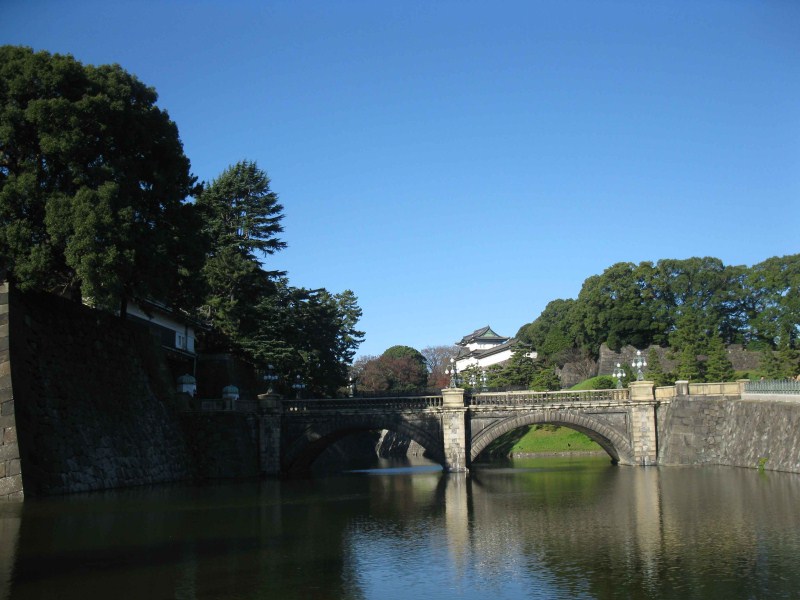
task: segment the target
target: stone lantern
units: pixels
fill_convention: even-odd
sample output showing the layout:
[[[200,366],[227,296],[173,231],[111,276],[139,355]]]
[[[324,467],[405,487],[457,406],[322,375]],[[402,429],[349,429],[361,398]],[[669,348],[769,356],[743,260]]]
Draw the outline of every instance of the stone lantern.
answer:
[[[237,386],[231,385],[223,387],[222,394],[223,406],[223,410],[234,410],[235,405],[235,401],[239,400],[239,391]]]
[[[177,378],[177,393],[185,393],[192,397],[196,396],[196,378],[189,374],[185,374]]]

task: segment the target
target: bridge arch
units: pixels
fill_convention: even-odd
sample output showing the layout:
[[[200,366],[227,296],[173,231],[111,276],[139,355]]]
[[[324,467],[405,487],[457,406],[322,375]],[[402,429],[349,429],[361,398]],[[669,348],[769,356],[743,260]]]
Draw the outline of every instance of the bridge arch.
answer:
[[[293,439],[288,440],[281,458],[281,470],[286,475],[300,475],[308,473],[313,463],[325,449],[337,441],[351,434],[366,431],[389,430],[409,438],[419,444],[425,451],[428,458],[444,466],[445,459],[442,445],[440,423],[433,414],[431,418],[416,422],[406,419],[399,415],[383,414],[364,414],[358,415],[336,416],[306,425]]]
[[[472,438],[470,456],[471,462],[475,460],[494,440],[504,434],[521,427],[537,424],[551,424],[568,427],[583,433],[596,442],[608,453],[614,463],[634,464],[634,456],[633,449],[625,437],[608,425],[599,419],[587,414],[565,410],[550,410],[518,413],[511,416],[499,419],[479,432]]]

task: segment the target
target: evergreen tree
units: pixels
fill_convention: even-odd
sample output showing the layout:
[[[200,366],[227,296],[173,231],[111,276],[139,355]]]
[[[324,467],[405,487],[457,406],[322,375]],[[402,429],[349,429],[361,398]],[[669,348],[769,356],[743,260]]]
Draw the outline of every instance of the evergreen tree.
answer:
[[[782,339],[777,351],[777,361],[779,365],[780,374],[781,378],[793,378],[800,373],[800,352],[792,347],[787,337]]]
[[[708,344],[708,353],[705,368],[705,380],[713,382],[733,381],[735,374],[732,364],[728,358],[726,349],[720,337],[712,337]]]
[[[549,363],[542,361],[536,364],[537,369],[529,384],[530,389],[538,391],[555,391],[561,389],[561,382],[555,370],[555,366]]]
[[[664,386],[674,384],[674,379],[669,374],[664,372],[659,355],[655,348],[651,348],[647,356],[647,365],[645,375],[646,380],[653,381],[656,386]]]
[[[783,378],[783,369],[781,368],[781,364],[775,352],[769,348],[765,348],[762,352],[760,363],[760,370],[764,377],[768,379],[779,379]]]
[[[537,367],[533,359],[528,356],[530,350],[519,345],[506,364],[494,369],[490,367],[487,371],[488,385],[491,387],[515,387],[528,388],[537,372]]]
[[[284,277],[277,281],[275,293],[264,297],[258,302],[254,311],[256,318],[253,328],[239,331],[239,345],[251,359],[262,365],[270,364],[279,373],[283,374],[287,385],[299,376],[309,394],[330,396],[347,383],[348,367],[358,346],[363,339],[363,332],[354,329],[361,314],[354,294],[348,290],[340,294],[331,294],[326,290],[308,290],[289,286]]]
[[[276,293],[276,281],[283,273],[276,271],[269,272],[262,269],[260,259],[278,251],[287,245],[276,236],[282,231],[283,207],[278,202],[277,195],[269,189],[270,181],[265,172],[259,169],[254,162],[242,161],[228,168],[199,194],[196,205],[203,220],[203,231],[209,248],[202,274],[207,286],[207,295],[201,311],[202,315],[236,344],[240,344],[256,329],[260,302],[265,297]]]
[[[476,365],[471,365],[459,372],[459,387],[469,390],[480,389],[482,385],[483,370]]]
[[[677,380],[686,380],[692,382],[702,382],[702,368],[700,362],[697,357],[697,352],[694,346],[690,345],[686,345],[680,353],[678,358],[677,375]]]
[[[85,66],[71,56],[36,52],[28,48],[1,46],[0,51],[0,265],[22,289],[39,289],[91,300],[95,306],[125,313],[128,299],[143,297],[175,304],[184,302],[191,285],[184,285],[184,278],[196,275],[202,263],[203,248],[197,244],[193,205],[183,202],[196,188],[176,127],[166,112],[156,106],[157,93],[117,65]]]

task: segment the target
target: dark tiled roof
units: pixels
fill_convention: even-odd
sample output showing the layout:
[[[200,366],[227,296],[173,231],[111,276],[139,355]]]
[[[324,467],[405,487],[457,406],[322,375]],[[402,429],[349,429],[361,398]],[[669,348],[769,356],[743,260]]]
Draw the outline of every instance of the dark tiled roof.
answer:
[[[510,339],[499,335],[492,330],[490,326],[486,326],[477,330],[470,334],[462,338],[458,345],[462,345],[462,346],[479,339],[482,341],[495,341],[499,343],[502,343]]]

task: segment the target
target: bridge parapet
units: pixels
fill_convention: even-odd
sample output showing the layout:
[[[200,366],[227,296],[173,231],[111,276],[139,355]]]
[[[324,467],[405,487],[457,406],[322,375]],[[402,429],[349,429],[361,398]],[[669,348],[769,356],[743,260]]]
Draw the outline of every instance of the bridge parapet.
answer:
[[[392,397],[321,399],[299,399],[282,401],[282,409],[284,414],[290,416],[295,413],[315,412],[368,411],[420,410],[441,408],[443,401],[442,396],[419,396],[417,397]]]
[[[542,392],[532,391],[526,391],[495,393],[482,393],[473,395],[469,401],[469,407],[523,407],[547,404],[589,404],[594,405],[625,402],[630,400],[630,393],[628,389],[609,389],[605,390],[576,390]]]

